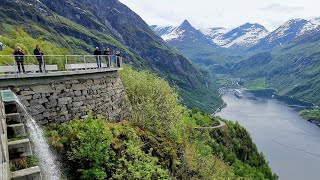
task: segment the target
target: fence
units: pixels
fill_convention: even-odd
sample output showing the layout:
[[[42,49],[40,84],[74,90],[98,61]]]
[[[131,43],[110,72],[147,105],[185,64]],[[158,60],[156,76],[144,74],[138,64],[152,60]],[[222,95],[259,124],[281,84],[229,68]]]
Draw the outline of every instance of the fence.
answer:
[[[3,66],[0,66],[0,72],[5,73],[18,73],[19,66],[23,65],[19,62],[23,61],[23,64],[27,72],[41,72],[42,69],[44,74],[50,71],[77,71],[82,70],[86,71],[92,69],[100,69],[105,68],[122,69],[122,57],[113,55],[102,55],[98,56],[92,55],[45,55],[41,56],[27,55],[0,55],[0,61],[2,61]],[[21,66],[21,72],[22,68]]]

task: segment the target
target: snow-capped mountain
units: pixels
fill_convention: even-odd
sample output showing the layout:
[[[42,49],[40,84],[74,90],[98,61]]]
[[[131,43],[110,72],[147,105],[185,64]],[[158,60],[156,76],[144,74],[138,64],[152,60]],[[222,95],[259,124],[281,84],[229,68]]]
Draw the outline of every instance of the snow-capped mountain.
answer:
[[[196,29],[186,20],[179,26],[177,27],[168,26],[166,27],[155,26],[157,25],[150,26],[152,30],[158,34],[164,40],[168,42],[174,41],[178,41],[182,42],[183,41],[194,41],[192,42],[200,41],[204,41],[205,43],[209,43],[206,37],[200,31]]]
[[[285,23],[271,33],[263,26],[259,24],[255,24],[247,23],[231,30],[228,30],[222,27],[204,29],[196,30],[186,19],[179,27],[174,27],[170,26],[166,27],[150,26],[154,31],[166,41],[175,46],[180,46],[184,43],[191,45],[192,42],[194,46],[203,47],[198,44],[205,45],[207,47],[211,46],[214,48],[221,47],[227,50],[230,49],[241,50],[245,49],[254,50],[258,50],[260,49],[265,50],[284,45],[293,41],[296,39],[306,37],[318,32],[320,32],[320,17],[309,20],[301,19],[294,19]]]
[[[219,45],[226,48],[235,47],[250,47],[258,43],[260,39],[261,39],[268,35],[269,33],[267,29],[263,26],[259,24],[255,24],[247,23],[245,24],[240,26],[228,32],[221,37],[221,42],[223,43]]]
[[[320,19],[316,19],[308,21],[309,20],[301,19],[294,19],[289,21],[288,21],[282,25],[277,29],[261,40],[258,44],[251,48],[251,50],[262,49],[269,49],[287,44],[300,37],[314,33],[320,31]]]
[[[202,32],[196,29],[186,20],[179,26],[177,27],[170,27],[172,26],[165,27],[161,27],[153,25],[154,26],[150,26],[153,31],[157,33],[161,38],[177,48],[177,49],[181,50],[182,47],[187,46],[191,47],[193,46],[197,48],[207,48],[216,47]]]
[[[204,42],[207,44],[211,44],[214,46],[219,46],[224,48],[239,47],[247,48],[252,46],[258,43],[260,39],[261,39],[268,35],[269,32],[262,25],[256,24],[252,24],[248,23],[236,28],[229,31],[222,27],[203,29],[198,30],[193,27],[189,22],[185,20],[180,26],[176,27],[169,26],[165,27],[161,27],[153,25],[154,26],[150,26],[154,31],[166,41],[170,42],[171,41],[175,41],[179,39],[181,42],[185,42],[185,39],[191,39]]]

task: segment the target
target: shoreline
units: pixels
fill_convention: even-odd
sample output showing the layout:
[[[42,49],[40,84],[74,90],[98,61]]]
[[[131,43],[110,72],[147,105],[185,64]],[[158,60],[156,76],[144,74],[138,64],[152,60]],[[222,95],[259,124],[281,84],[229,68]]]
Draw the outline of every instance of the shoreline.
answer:
[[[293,98],[285,95],[279,95],[277,91],[275,89],[269,88],[267,89],[260,89],[256,90],[244,89],[240,89],[242,90],[253,94],[256,96],[261,96],[270,97],[279,100],[279,101],[287,103],[289,107],[293,107],[302,108],[301,110],[297,110],[297,112],[301,118],[309,122],[310,123],[317,125],[320,129],[320,123],[313,120],[309,120],[300,115],[301,112],[305,110],[309,110],[314,108],[317,107],[314,103],[308,102],[304,100],[298,99]],[[260,92],[265,94],[257,94],[255,93],[259,93]],[[299,105],[299,103],[302,104],[304,105]]]

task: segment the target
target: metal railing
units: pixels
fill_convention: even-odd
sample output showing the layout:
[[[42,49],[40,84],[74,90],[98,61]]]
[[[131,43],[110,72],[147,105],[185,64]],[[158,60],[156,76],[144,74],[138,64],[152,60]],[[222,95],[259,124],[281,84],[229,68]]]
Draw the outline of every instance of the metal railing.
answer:
[[[31,72],[40,72],[40,67],[43,71],[43,73],[47,73],[49,71],[77,71],[82,70],[87,71],[87,70],[107,68],[120,69],[122,68],[122,57],[114,55],[98,55],[100,56],[92,55],[44,55],[40,56],[30,55],[0,55],[0,61],[4,61],[4,66],[0,66],[0,73],[19,73],[18,66],[23,64],[20,63],[22,60],[24,67],[32,68]],[[39,67],[37,70],[36,67],[37,66]],[[22,66],[20,70],[22,71]]]

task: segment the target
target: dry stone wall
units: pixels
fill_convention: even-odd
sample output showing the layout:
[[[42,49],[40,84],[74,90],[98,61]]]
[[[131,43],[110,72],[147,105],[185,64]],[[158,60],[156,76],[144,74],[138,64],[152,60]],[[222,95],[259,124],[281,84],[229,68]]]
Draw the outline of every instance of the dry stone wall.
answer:
[[[55,123],[66,123],[75,118],[84,119],[88,114],[91,111],[94,116],[98,117],[102,115],[111,122],[117,122],[130,118],[130,106],[128,102],[124,88],[120,79],[116,72],[106,72],[102,73],[77,75],[75,76],[53,77],[47,78],[41,77],[30,79],[26,79],[22,81],[15,80],[10,86],[6,86],[6,89],[10,88],[16,93],[23,103],[28,109],[30,113],[40,124]]]

